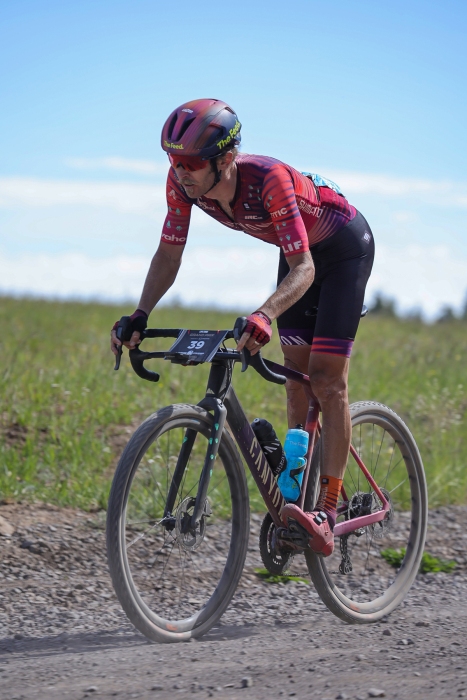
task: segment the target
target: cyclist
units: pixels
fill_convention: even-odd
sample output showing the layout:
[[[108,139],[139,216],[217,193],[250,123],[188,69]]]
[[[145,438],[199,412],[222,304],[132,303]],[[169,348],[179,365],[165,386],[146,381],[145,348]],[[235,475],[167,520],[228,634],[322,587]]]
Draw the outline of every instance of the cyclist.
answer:
[[[145,330],[148,315],[175,281],[187,239],[192,206],[197,206],[222,224],[280,247],[277,289],[258,309],[248,316],[246,330],[237,346],[240,351],[244,346],[254,354],[271,339],[272,321],[276,320],[286,366],[309,374],[312,391],[321,405],[323,423],[323,469],[319,499],[313,511],[308,513],[289,503],[281,511],[285,525],[293,518],[310,534],[310,547],[319,554],[330,555],[334,548],[333,528],[335,523],[337,502],[347,461],[351,432],[347,387],[350,354],[360,318],[366,284],[371,271],[374,254],[373,236],[367,221],[347,200],[334,183],[316,174],[299,172],[290,166],[270,157],[238,153],[241,125],[234,111],[221,100],[201,99],[185,103],[172,112],[162,129],[161,144],[170,161],[166,192],[168,209],[159,246],[152,260],[138,307],[131,317],[133,334],[125,345],[132,348],[138,344],[141,331]],[[309,401],[302,387],[295,382],[286,382],[288,425],[305,424]],[[119,345],[114,324],[111,335],[112,352]]]

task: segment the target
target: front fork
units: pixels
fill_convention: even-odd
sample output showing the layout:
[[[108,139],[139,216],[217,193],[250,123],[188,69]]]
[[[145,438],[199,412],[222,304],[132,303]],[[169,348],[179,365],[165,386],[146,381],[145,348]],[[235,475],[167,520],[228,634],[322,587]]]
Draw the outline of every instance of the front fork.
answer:
[[[197,405],[213,412],[214,423],[211,429],[208,446],[195,500],[193,513],[186,527],[186,531],[194,531],[204,512],[207,493],[215,459],[216,459],[227,413],[227,409],[219,398],[207,397]],[[173,512],[181,484],[194,444],[197,434],[196,430],[188,427],[185,434],[170,485],[164,513],[164,519],[168,525],[173,521]]]

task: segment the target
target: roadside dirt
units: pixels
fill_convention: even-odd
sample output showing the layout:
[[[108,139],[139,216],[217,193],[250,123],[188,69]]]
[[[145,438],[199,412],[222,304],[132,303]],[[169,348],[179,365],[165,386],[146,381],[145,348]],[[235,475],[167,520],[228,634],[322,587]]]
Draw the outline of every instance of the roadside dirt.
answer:
[[[128,623],[113,592],[106,568],[104,537],[104,515],[42,505],[13,504],[0,506],[0,700],[98,697],[145,698],[216,698],[260,700],[285,697],[354,700],[372,697],[409,698],[467,698],[467,507],[444,508],[431,512],[427,549],[433,555],[458,561],[455,573],[420,575],[403,605],[383,622],[369,626],[348,626],[333,617],[310,587],[303,583],[271,584],[258,580],[253,570],[261,565],[257,542],[261,518],[253,516],[247,564],[238,593],[218,626],[200,640],[176,645],[152,645]]]

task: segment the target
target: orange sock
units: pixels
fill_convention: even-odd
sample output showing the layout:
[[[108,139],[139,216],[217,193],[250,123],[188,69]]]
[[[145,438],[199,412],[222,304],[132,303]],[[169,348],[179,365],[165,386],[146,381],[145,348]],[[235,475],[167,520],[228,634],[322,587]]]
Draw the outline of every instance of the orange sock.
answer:
[[[334,527],[337,515],[337,504],[342,485],[342,479],[339,479],[332,476],[322,475],[320,478],[320,492],[315,509],[324,511],[327,515],[332,528]]]

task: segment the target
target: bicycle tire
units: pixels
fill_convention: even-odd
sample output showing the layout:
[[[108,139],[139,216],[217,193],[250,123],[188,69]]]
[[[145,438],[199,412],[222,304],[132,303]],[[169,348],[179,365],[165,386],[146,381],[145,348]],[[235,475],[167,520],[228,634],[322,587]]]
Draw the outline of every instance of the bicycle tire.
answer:
[[[242,572],[247,551],[249,530],[249,497],[244,469],[232,437],[224,430],[210,481],[205,512],[194,536],[183,534],[181,522],[195,496],[213,420],[211,414],[196,405],[175,404],[161,409],[144,421],[130,439],[119,461],[110,492],[107,519],[107,552],[109,569],[116,594],[126,614],[135,627],[151,640],[164,643],[184,641],[205,634],[220,618],[233,596]],[[195,437],[189,458],[176,491],[173,528],[169,532],[161,523],[174,470],[187,430]],[[213,538],[212,532],[223,539],[220,544]],[[218,497],[222,490],[225,497],[223,501]],[[231,540],[225,543],[226,534]]]
[[[413,436],[401,418],[389,408],[376,402],[358,402],[350,406],[352,425],[352,443],[379,485],[390,495],[392,506],[387,521],[364,528],[360,535],[350,535],[347,539],[347,552],[358,570],[345,573],[337,568],[339,557],[344,564],[340,543],[341,538],[337,538],[334,553],[325,559],[307,549],[305,556],[312,581],[320,597],[331,612],[349,624],[362,624],[376,622],[393,611],[404,599],[418,572],[424,548],[428,513],[428,503],[426,483],[422,460]],[[344,482],[350,503],[347,517],[355,516],[362,503],[362,494],[371,492],[371,487],[350,455]],[[407,550],[397,571],[389,564],[383,553],[390,549],[401,552],[403,546]],[[306,511],[316,501],[319,483],[313,482],[307,492]],[[370,446],[378,449],[376,460],[367,457]],[[385,461],[389,465],[385,480],[381,480]],[[371,497],[377,502],[376,494]]]

